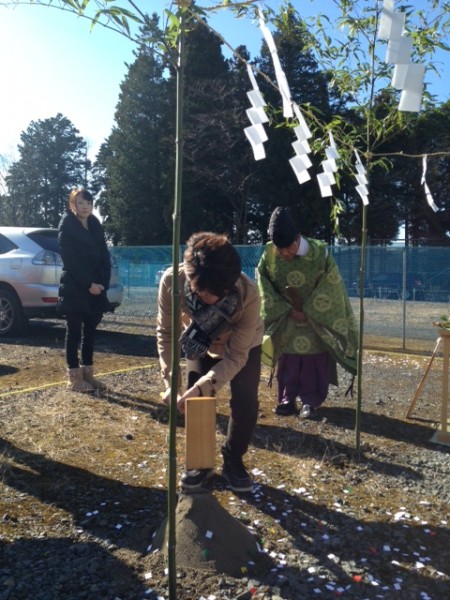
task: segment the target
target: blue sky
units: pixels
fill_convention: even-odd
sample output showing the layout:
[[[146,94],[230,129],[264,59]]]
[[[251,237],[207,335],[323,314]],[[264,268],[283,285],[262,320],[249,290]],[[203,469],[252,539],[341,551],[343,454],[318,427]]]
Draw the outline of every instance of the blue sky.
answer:
[[[72,14],[41,6],[21,5],[14,8],[2,6],[0,1],[0,55],[2,59],[2,83],[0,97],[0,157],[7,161],[18,159],[17,144],[23,131],[27,129],[31,121],[53,117],[59,112],[69,119],[88,143],[90,157],[94,158],[100,145],[111,131],[121,83],[127,71],[126,63],[133,62],[133,43],[118,34],[98,26],[91,32],[89,22]],[[236,19],[228,11],[221,11],[219,16],[212,18],[211,23],[233,47],[245,43],[253,56],[258,53],[262,38],[257,24],[244,19]],[[313,9],[320,11],[330,7],[331,0],[293,0],[293,4],[303,13],[311,13]],[[441,80],[434,80],[432,92],[446,99],[450,96],[449,78],[447,73]],[[150,6],[152,11],[162,14],[163,8],[171,5],[167,0],[139,0],[139,6]],[[273,9],[282,4],[281,0],[267,2]],[[208,6],[219,3],[198,1],[200,5]],[[414,4],[419,7],[425,1],[417,0]],[[438,67],[445,73],[446,65]]]

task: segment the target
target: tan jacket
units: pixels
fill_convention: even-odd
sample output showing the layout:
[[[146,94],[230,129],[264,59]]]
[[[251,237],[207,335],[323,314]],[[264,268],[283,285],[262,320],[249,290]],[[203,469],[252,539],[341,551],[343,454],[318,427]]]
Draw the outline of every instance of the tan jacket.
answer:
[[[262,343],[263,333],[263,325],[260,315],[260,297],[256,284],[246,275],[242,272],[236,284],[239,295],[237,308],[232,315],[228,329],[215,339],[210,347],[208,354],[214,357],[223,358],[206,375],[202,376],[196,384],[199,388],[203,396],[214,396],[227,382],[231,381],[247,362],[249,351]],[[172,287],[173,269],[168,269],[163,275],[161,279],[158,296],[157,343],[162,377],[165,383],[166,387],[170,387],[172,328]],[[182,263],[179,268],[179,283],[181,314],[180,327],[180,336],[192,321],[192,315],[185,303],[184,288],[186,280]]]

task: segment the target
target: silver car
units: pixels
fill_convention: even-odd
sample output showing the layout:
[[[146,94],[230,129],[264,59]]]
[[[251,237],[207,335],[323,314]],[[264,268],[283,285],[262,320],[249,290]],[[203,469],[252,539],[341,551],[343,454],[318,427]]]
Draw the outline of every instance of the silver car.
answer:
[[[58,229],[45,228],[0,227],[0,336],[20,333],[25,327],[29,318],[55,317],[59,283],[62,267],[62,261],[59,252]],[[107,293],[109,301],[115,308],[123,302],[123,288],[119,281],[118,266],[111,255],[112,270],[109,289]]]

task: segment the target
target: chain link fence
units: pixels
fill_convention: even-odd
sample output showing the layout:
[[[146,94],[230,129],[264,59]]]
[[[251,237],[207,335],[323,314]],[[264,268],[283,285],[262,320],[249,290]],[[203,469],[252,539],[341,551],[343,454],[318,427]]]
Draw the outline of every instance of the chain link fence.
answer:
[[[366,252],[365,271],[361,295],[360,284],[361,246],[335,246],[329,247],[339,267],[357,317],[364,311],[364,334],[382,338],[397,338],[399,347],[405,348],[410,340],[433,340],[437,337],[433,322],[450,313],[450,247],[424,247],[368,246]],[[121,283],[124,287],[124,302],[117,312],[138,317],[155,318],[157,309],[157,289],[162,272],[172,263],[172,246],[152,246],[148,247],[115,247],[110,250],[118,263]],[[263,246],[236,246],[242,259],[243,271],[252,278],[256,280],[256,267],[263,251]],[[184,251],[182,246],[180,253],[180,262]]]

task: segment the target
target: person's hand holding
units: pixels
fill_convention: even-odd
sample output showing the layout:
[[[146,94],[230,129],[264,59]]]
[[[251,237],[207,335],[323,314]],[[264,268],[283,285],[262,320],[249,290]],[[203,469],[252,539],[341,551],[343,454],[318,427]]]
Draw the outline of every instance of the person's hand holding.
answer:
[[[185,402],[187,398],[193,397],[197,397],[201,395],[201,393],[198,387],[198,386],[195,385],[190,388],[180,397],[179,398],[177,404],[178,411],[182,414],[184,414],[185,410]]]
[[[303,311],[300,311],[294,308],[292,308],[289,314],[291,318],[295,320],[300,323],[305,323],[307,320],[307,318]]]
[[[105,288],[104,287],[102,284],[94,283],[92,283],[89,289],[89,292],[93,295],[100,295]]]
[[[162,391],[160,395],[161,399],[161,402],[167,406],[170,404],[171,390],[171,389],[169,386],[163,393]]]

